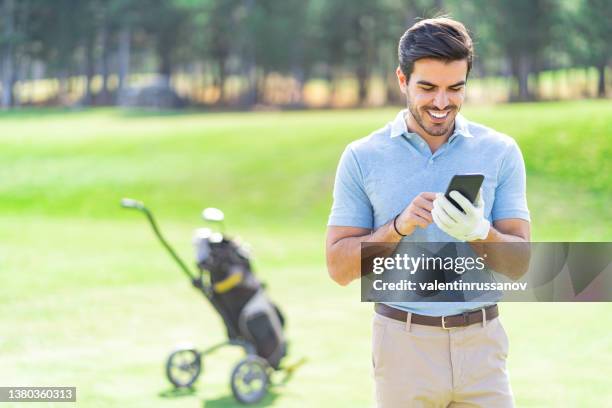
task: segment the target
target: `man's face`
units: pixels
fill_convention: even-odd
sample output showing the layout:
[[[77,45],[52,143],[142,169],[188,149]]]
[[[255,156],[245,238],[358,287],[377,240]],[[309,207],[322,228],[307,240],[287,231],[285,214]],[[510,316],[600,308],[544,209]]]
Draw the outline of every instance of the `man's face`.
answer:
[[[399,67],[397,71],[398,78],[402,92],[407,95],[408,108],[415,122],[422,129],[410,129],[414,130],[421,130],[432,136],[446,136],[453,130],[454,120],[462,105],[465,95],[465,87],[467,75],[467,60],[446,61],[429,58],[425,58],[416,61],[408,82]]]

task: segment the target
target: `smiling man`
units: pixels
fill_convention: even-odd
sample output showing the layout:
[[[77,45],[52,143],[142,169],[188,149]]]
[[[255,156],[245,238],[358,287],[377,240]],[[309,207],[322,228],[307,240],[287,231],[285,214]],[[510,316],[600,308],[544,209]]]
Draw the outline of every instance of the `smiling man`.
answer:
[[[446,17],[419,21],[403,35],[399,43],[397,76],[400,89],[407,99],[407,109],[400,112],[393,121],[367,137],[351,143],[342,155],[336,176],[333,205],[329,220],[326,247],[328,271],[333,280],[343,286],[360,277],[361,244],[367,242],[468,242],[477,253],[481,252],[483,243],[527,243],[530,237],[529,214],[526,201],[524,164],[519,148],[512,138],[467,120],[459,114],[465,95],[465,88],[473,57],[472,42],[463,24]],[[377,403],[378,407],[512,407],[513,399],[506,368],[508,339],[499,319],[496,302],[459,302],[377,303],[373,320],[372,353]],[[456,192],[450,194],[464,211],[458,211],[442,194],[454,174],[479,173],[485,176],[477,202],[473,204]],[[486,263],[515,280],[523,274],[526,255],[520,248],[510,257],[493,254]]]

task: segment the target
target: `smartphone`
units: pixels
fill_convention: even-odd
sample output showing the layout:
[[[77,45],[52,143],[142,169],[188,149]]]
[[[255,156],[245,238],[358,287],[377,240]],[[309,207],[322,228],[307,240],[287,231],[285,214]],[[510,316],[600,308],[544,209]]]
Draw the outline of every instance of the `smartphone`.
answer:
[[[469,200],[472,204],[476,204],[477,195],[484,180],[484,175],[480,174],[464,174],[462,175],[454,175],[449,184],[446,191],[445,196],[456,208],[463,212],[462,207],[449,196],[451,191],[457,191]]]

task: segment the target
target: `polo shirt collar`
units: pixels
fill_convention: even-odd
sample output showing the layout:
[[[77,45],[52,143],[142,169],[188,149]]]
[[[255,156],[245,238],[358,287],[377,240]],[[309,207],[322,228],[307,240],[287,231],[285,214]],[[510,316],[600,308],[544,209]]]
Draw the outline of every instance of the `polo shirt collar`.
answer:
[[[408,131],[405,120],[405,115],[408,109],[404,109],[397,114],[395,118],[391,123],[390,136],[392,138],[404,135],[410,139],[414,133]],[[460,135],[469,138],[474,137],[469,131],[468,121],[459,113],[455,118],[455,128],[453,134],[449,137],[449,142],[453,139],[458,135]]]
[[[456,135],[460,135],[469,138],[473,137],[469,130],[469,125],[467,120],[461,114],[457,114],[455,118],[455,126],[453,134],[451,137],[452,138]]]
[[[392,138],[406,134],[409,134],[405,120],[405,116],[404,116],[407,111],[408,110],[404,109],[399,112],[391,123],[391,128],[390,137]]]

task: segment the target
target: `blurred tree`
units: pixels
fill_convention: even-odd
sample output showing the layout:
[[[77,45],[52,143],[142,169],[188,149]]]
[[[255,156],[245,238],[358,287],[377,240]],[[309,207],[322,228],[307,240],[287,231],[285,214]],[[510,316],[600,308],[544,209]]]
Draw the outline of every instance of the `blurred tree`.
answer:
[[[197,34],[194,35],[195,39],[194,46],[198,51],[199,55],[210,62],[209,66],[213,67],[214,84],[219,90],[218,103],[223,104],[225,100],[225,96],[226,80],[229,74],[228,62],[234,46],[237,27],[235,11],[241,0],[233,0],[221,1],[211,0],[209,1],[204,1],[199,4],[201,8],[195,16],[196,20]]]
[[[488,33],[504,53],[509,62],[511,72],[516,82],[517,87],[513,91],[511,96],[512,100],[530,100],[537,97],[530,87],[529,78],[530,73],[537,73],[540,68],[540,59],[546,49],[551,43],[551,27],[559,23],[558,2],[551,0],[516,0],[512,2],[501,0],[477,0],[477,5],[482,21],[490,25]]]
[[[132,48],[132,39],[133,31],[139,28],[143,22],[139,13],[139,9],[146,6],[142,0],[112,0],[109,6],[111,10],[110,14],[115,22],[118,33],[118,85],[119,91],[125,90],[130,72],[130,67]]]
[[[390,38],[388,18],[393,15],[393,3],[380,0],[340,0],[326,3],[322,11],[322,21],[323,33],[321,46],[325,49],[327,60],[333,68],[343,68],[350,71],[354,71],[358,82],[358,100],[360,104],[365,104],[368,93],[368,83],[374,67],[380,66],[378,51],[381,45]]]
[[[253,52],[256,57],[257,69],[257,91],[256,102],[261,102],[264,91],[265,79],[268,73],[275,72],[282,74],[293,74],[297,76],[299,81],[303,82],[303,57],[305,42],[305,22],[304,18],[308,2],[300,0],[286,0],[282,2],[271,0],[258,0],[249,17],[250,32],[254,33],[252,40]]]
[[[182,53],[185,47],[190,45],[192,22],[191,18],[192,2],[176,0],[141,0],[139,11],[139,17],[144,29],[152,40],[154,50],[158,60],[158,72],[163,83],[168,86],[170,85],[170,78],[174,68],[185,60]]]
[[[64,97],[80,82],[73,79],[84,76],[82,104],[114,103],[112,76],[117,73],[119,91],[125,87],[130,72],[158,72],[167,86],[174,73],[193,73],[196,68],[203,72],[204,88],[212,84],[219,90],[217,102],[227,103],[227,77],[233,77],[233,99],[246,107],[263,101],[271,72],[294,78],[293,85],[286,85],[288,93],[296,91],[287,102],[299,104],[302,86],[309,78],[322,77],[328,80],[333,90],[347,74],[355,78],[358,104],[368,103],[373,77],[385,78],[387,101],[401,102],[394,72],[397,65],[397,43],[402,33],[420,17],[426,18],[449,12],[471,29],[477,53],[472,76],[509,74],[513,76],[512,99],[523,100],[538,97],[534,87],[540,70],[575,66],[598,67],[598,95],[605,96],[606,68],[612,52],[610,48],[612,3],[606,0],[518,0],[511,2],[500,0],[474,0],[470,2],[455,0],[286,0],[282,2],[270,0],[55,0],[0,0],[0,79],[2,86],[0,101],[4,107],[16,103],[13,89],[16,82],[30,77],[29,66],[43,67],[45,77],[58,78],[60,103],[71,102]],[[100,93],[93,87],[96,78],[101,78]]]
[[[34,0],[29,3],[27,31],[25,35],[28,41],[38,44],[38,46],[31,49],[34,53],[32,56],[45,62],[49,75],[59,79],[59,96],[64,97],[68,91],[68,81],[71,71],[75,71],[75,65],[74,52],[78,44],[81,33],[76,30],[80,26],[73,24],[77,21],[81,21],[82,3],[74,0],[59,0],[53,4],[42,0]]]
[[[1,96],[2,107],[7,108],[13,104],[14,65],[14,54],[15,32],[14,26],[15,12],[15,4],[14,0],[4,0],[2,7],[3,23],[2,40],[2,98]]]
[[[609,0],[582,0],[578,12],[575,17],[575,23],[579,36],[582,40],[580,45],[574,54],[580,60],[588,66],[595,66],[598,72],[597,93],[599,97],[606,97],[606,77],[605,79],[606,68],[612,55],[612,2]]]
[[[486,18],[482,18],[481,2],[467,2],[459,0],[446,0],[447,11],[465,25],[471,35],[474,45],[474,56],[471,76],[481,77],[484,76],[505,74],[504,66],[503,62],[504,58],[504,51],[492,33],[496,28],[493,24],[489,23]]]

